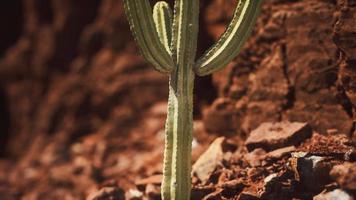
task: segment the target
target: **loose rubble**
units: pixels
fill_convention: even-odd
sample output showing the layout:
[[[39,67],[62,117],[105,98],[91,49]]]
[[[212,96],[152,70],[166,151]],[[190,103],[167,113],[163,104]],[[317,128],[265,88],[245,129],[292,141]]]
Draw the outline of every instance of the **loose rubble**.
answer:
[[[215,200],[226,200],[230,199],[245,200],[293,200],[297,199],[332,200],[353,200],[356,185],[355,174],[355,162],[345,161],[345,156],[340,156],[353,149],[352,142],[346,137],[338,135],[323,136],[313,132],[308,124],[302,123],[283,122],[281,123],[265,123],[252,132],[244,145],[234,145],[233,140],[222,137],[215,139],[207,149],[194,164],[192,176],[193,182],[192,199]],[[149,199],[159,199],[159,182],[161,178],[158,174],[136,182],[137,188]],[[333,149],[339,149],[339,151],[330,151]]]

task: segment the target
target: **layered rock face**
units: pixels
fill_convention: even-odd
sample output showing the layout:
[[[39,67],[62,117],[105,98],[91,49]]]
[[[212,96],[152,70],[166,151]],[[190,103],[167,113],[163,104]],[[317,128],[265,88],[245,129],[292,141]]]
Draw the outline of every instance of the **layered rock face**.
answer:
[[[241,55],[223,71],[213,75],[213,81],[219,92],[219,96],[225,100],[218,99],[206,112],[205,119],[209,131],[214,132],[228,132],[224,129],[215,129],[213,121],[220,122],[222,117],[235,122],[233,128],[235,132],[249,133],[261,123],[287,120],[292,121],[309,122],[315,130],[324,133],[331,129],[336,129],[341,133],[352,135],[355,130],[355,100],[356,84],[355,45],[356,23],[355,19],[356,7],[355,2],[351,0],[328,1],[316,0],[309,1],[273,1],[265,2],[260,20],[253,34]],[[220,22],[228,18],[220,13],[230,13],[234,1],[216,1],[208,7],[206,20],[213,37],[218,37],[222,30]],[[225,109],[217,109],[218,104],[223,104]],[[215,113],[224,113],[224,116]]]

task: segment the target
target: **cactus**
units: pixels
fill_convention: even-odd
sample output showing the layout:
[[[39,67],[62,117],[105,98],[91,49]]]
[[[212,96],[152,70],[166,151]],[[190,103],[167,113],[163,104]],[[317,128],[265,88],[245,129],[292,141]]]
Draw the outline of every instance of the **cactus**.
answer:
[[[157,2],[152,10],[149,0],[123,0],[126,14],[130,25],[131,30],[144,58],[152,64],[156,70],[169,75],[169,88],[168,111],[165,132],[165,144],[163,178],[161,189],[162,200],[187,200],[190,198],[191,182],[191,150],[193,119],[192,120],[193,102],[193,88],[195,75],[203,76],[208,75],[222,68],[234,58],[238,54],[249,35],[254,25],[257,18],[262,0],[239,0],[232,19],[225,32],[215,44],[199,59],[195,61],[197,44],[199,13],[199,0],[174,0],[174,13],[167,3],[163,1]]]

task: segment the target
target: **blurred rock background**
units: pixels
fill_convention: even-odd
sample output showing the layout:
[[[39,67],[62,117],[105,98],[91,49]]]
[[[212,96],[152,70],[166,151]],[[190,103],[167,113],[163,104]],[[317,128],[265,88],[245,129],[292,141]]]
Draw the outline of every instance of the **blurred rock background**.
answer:
[[[120,182],[123,188],[127,189],[136,177],[160,169],[162,148],[156,144],[162,144],[162,138],[157,139],[158,143],[153,139],[164,123],[165,102],[167,98],[167,77],[155,71],[140,56],[131,36],[123,11],[122,1],[118,0],[6,0],[0,2],[0,38],[0,194],[9,198],[23,197],[35,199],[62,198],[65,193],[70,199],[86,196],[89,190],[112,179]],[[352,0],[269,0],[264,3],[261,15],[254,31],[240,55],[222,71],[211,76],[197,79],[195,91],[195,119],[201,123],[205,132],[215,135],[240,135],[244,137],[263,122],[281,121],[285,120],[307,122],[319,133],[340,133],[355,138],[356,117],[356,2]],[[231,17],[236,0],[201,0],[201,13],[198,56],[202,54],[220,35]],[[152,166],[146,160],[132,161],[134,155],[151,157]],[[74,172],[84,179],[72,178]],[[146,169],[143,164],[154,169]],[[137,165],[137,169],[130,166]]]

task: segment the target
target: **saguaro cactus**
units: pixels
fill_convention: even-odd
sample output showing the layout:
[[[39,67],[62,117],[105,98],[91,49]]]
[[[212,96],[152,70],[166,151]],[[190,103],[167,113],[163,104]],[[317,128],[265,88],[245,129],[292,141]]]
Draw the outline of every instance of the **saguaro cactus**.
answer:
[[[157,2],[152,10],[149,0],[123,0],[127,17],[135,39],[140,49],[142,54],[154,67],[158,71],[169,75],[170,79],[169,84],[169,90],[168,111],[165,132],[164,174],[161,192],[163,200],[187,200],[190,198],[191,180],[191,153],[192,131],[193,89],[195,74],[202,76],[210,74],[222,68],[234,58],[239,52],[250,33],[255,23],[262,0],[239,0],[232,19],[225,32],[217,42],[199,59],[195,62],[197,44],[199,9],[199,0],[175,0],[174,14],[167,3],[163,1]]]

